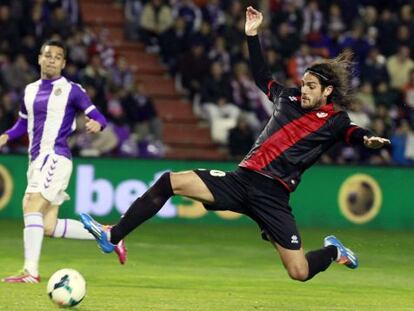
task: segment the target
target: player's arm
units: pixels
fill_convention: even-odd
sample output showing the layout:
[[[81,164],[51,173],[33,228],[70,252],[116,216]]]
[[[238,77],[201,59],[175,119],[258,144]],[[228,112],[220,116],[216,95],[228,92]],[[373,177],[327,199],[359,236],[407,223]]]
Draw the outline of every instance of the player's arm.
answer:
[[[339,138],[343,139],[347,144],[354,145],[363,145],[368,148],[377,149],[382,147],[391,143],[389,139],[377,136],[369,130],[358,126],[350,121],[349,116],[345,113],[341,113],[339,119],[338,117],[335,125],[338,129]]]
[[[27,133],[27,113],[24,105],[21,105],[19,113],[19,117],[13,127],[6,131],[4,134],[0,135],[0,148],[1,148],[9,141],[15,140],[16,139],[22,136],[26,133]]]
[[[245,32],[247,36],[247,40],[250,58],[250,66],[256,85],[273,101],[274,97],[278,97],[283,87],[274,80],[273,79],[270,71],[264,59],[261,48],[260,42],[258,36],[258,29],[262,23],[263,17],[262,13],[249,6],[246,10],[246,15]]]
[[[85,112],[86,117],[86,121],[85,126],[88,132],[95,133],[101,131],[106,127],[107,123],[106,119],[93,104],[87,109],[92,109],[87,113]]]
[[[107,121],[103,114],[101,113],[91,101],[85,90],[78,84],[74,84],[72,92],[76,92],[73,97],[75,106],[80,110],[83,111],[86,116],[86,121],[85,126],[87,131],[92,133],[96,133],[103,130],[107,125]]]

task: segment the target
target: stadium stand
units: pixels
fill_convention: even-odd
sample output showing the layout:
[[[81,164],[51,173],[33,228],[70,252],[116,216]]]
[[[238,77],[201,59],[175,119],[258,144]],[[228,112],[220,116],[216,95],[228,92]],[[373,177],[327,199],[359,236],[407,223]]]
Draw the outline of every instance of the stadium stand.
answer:
[[[269,103],[255,87],[246,66],[248,62],[248,55],[244,41],[244,10],[247,4],[252,4],[264,12],[266,21],[261,38],[263,47],[268,51],[265,56],[276,79],[287,85],[295,85],[303,69],[313,61],[322,57],[333,57],[344,49],[352,49],[355,53],[357,74],[354,83],[357,89],[355,105],[349,113],[354,122],[360,122],[394,140],[390,148],[371,154],[343,145],[338,145],[322,158],[321,163],[350,163],[412,165],[414,160],[413,143],[414,106],[413,101],[414,43],[413,4],[408,1],[358,1],[272,0],[268,1],[142,0],[43,0],[32,2],[3,1],[0,6],[0,63],[1,71],[0,107],[1,131],[12,125],[22,93],[22,85],[36,78],[36,62],[38,46],[45,38],[56,37],[64,39],[69,47],[69,60],[65,75],[86,85],[87,90],[111,121],[109,132],[118,139],[113,149],[97,152],[113,156],[153,157],[215,159],[239,158],[242,150],[250,143],[251,136],[242,125],[243,131],[230,127],[234,124],[247,123],[247,130],[256,134],[271,111]],[[147,106],[142,118],[125,115],[125,100],[127,96],[144,98]],[[223,103],[234,106],[231,116],[222,112],[222,122],[217,118],[210,118],[206,103],[220,108]],[[13,144],[1,152],[24,152],[24,140]],[[214,63],[219,63],[223,73],[216,85],[212,68]],[[217,85],[230,85],[230,96],[217,91]],[[76,154],[89,147],[74,143]],[[205,88],[208,84],[210,92],[207,97],[214,102],[205,102]],[[140,124],[148,125],[144,136]],[[236,119],[238,109],[242,121]]]

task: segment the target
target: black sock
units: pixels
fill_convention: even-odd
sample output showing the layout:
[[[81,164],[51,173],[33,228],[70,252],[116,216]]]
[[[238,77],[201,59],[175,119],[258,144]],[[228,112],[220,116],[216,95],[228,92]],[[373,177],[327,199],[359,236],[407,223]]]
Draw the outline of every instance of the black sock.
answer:
[[[170,178],[170,173],[164,173],[153,186],[148,189],[143,195],[134,201],[118,224],[112,227],[110,242],[116,244],[137,227],[144,222],[155,215],[163,206],[168,199],[174,194],[172,188]]]
[[[309,270],[308,278],[305,280],[309,280],[318,273],[324,271],[328,268],[332,261],[334,261],[337,257],[337,249],[334,245],[329,245],[329,246],[316,250],[306,253],[306,258],[308,262]]]

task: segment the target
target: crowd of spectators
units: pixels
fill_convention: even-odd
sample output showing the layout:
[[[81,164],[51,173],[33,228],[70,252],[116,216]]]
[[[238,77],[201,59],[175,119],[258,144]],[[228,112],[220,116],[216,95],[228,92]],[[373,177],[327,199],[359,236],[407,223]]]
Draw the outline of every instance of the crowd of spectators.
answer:
[[[362,148],[338,144],[321,159],[321,163],[348,163],[409,165],[414,163],[414,5],[408,0],[387,1],[383,0],[258,0],[254,1],[218,0],[117,0],[118,5],[123,5],[125,14],[125,33],[128,39],[146,43],[148,53],[158,53],[179,86],[192,102],[196,114],[210,123],[213,140],[227,146],[231,157],[239,158],[250,148],[255,138],[272,112],[272,105],[256,87],[249,70],[249,58],[244,32],[245,7],[251,5],[264,12],[264,24],[260,34],[265,58],[275,79],[287,86],[297,86],[305,68],[319,58],[334,57],[347,48],[355,53],[356,74],[352,82],[356,90],[355,99],[349,113],[351,120],[357,124],[371,129],[378,135],[391,138],[391,147],[368,153]],[[65,76],[84,85],[97,106],[107,115],[111,122],[106,139],[91,141],[78,133],[72,144],[85,154],[108,153],[130,155],[143,155],[135,142],[145,140],[156,143],[160,141],[160,124],[151,102],[140,84],[135,81],[124,60],[116,57],[110,47],[106,45],[105,33],[95,34],[81,25],[77,0],[35,0],[31,1],[2,1],[0,5],[0,64],[0,132],[12,125],[23,86],[37,78],[36,58],[39,45],[43,39],[56,35],[71,44]]]
[[[248,55],[244,32],[245,7],[251,4],[264,13],[265,24],[260,34],[266,60],[276,80],[288,86],[298,85],[305,68],[318,59],[337,56],[343,50],[350,49],[354,52],[356,74],[352,82],[355,89],[355,99],[349,113],[351,120],[361,126],[369,128],[382,137],[390,137],[393,143],[390,147],[370,153],[361,148],[338,144],[320,160],[324,163],[350,163],[410,165],[414,163],[414,132],[414,18],[412,1],[339,0],[335,1],[311,0],[220,1],[216,0],[147,0],[125,0],[126,16],[134,16],[127,21],[126,29],[131,39],[145,41],[149,52],[159,52],[163,60],[193,103],[195,112],[210,123],[213,138],[217,143],[227,144],[231,155],[238,158],[246,152],[272,112],[271,104],[255,86],[248,67]]]
[[[75,155],[90,156],[108,155],[117,156],[138,156],[145,157],[162,156],[164,150],[161,141],[161,125],[151,100],[145,93],[141,83],[135,79],[124,58],[117,55],[106,39],[107,32],[95,33],[88,28],[82,25],[78,0],[41,0],[9,1],[0,0],[0,133],[12,126],[16,119],[19,106],[22,102],[24,89],[27,84],[39,79],[37,60],[41,44],[48,39],[59,39],[66,43],[68,49],[67,62],[63,75],[69,79],[82,85],[96,106],[107,117],[109,124],[105,130],[97,135],[88,135],[83,126],[85,121],[84,116],[77,117],[78,129],[70,140],[70,144]],[[24,138],[9,144],[0,152],[26,152],[28,142]]]

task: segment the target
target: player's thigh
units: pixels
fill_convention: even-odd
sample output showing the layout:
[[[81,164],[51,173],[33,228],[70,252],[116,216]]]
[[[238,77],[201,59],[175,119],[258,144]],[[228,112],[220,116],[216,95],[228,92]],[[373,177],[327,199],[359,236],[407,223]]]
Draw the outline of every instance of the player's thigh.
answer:
[[[197,174],[193,171],[184,171],[182,172],[171,173],[170,178],[171,184],[174,194],[189,197],[205,203],[214,203],[214,198],[211,192],[206,185]]]
[[[44,214],[44,231],[45,235],[50,236],[52,236],[56,226],[58,215],[59,210],[59,206],[57,205],[50,205],[45,209]]]
[[[23,212],[25,213],[38,212],[44,213],[45,209],[50,205],[50,202],[40,193],[30,193],[30,195],[26,197],[26,194],[23,200]]]
[[[309,269],[307,260],[304,253],[303,248],[297,250],[289,249],[283,247],[279,244],[271,240],[271,242],[274,246],[278,252],[282,262],[288,273],[293,279],[301,280],[305,280],[307,278]]]

